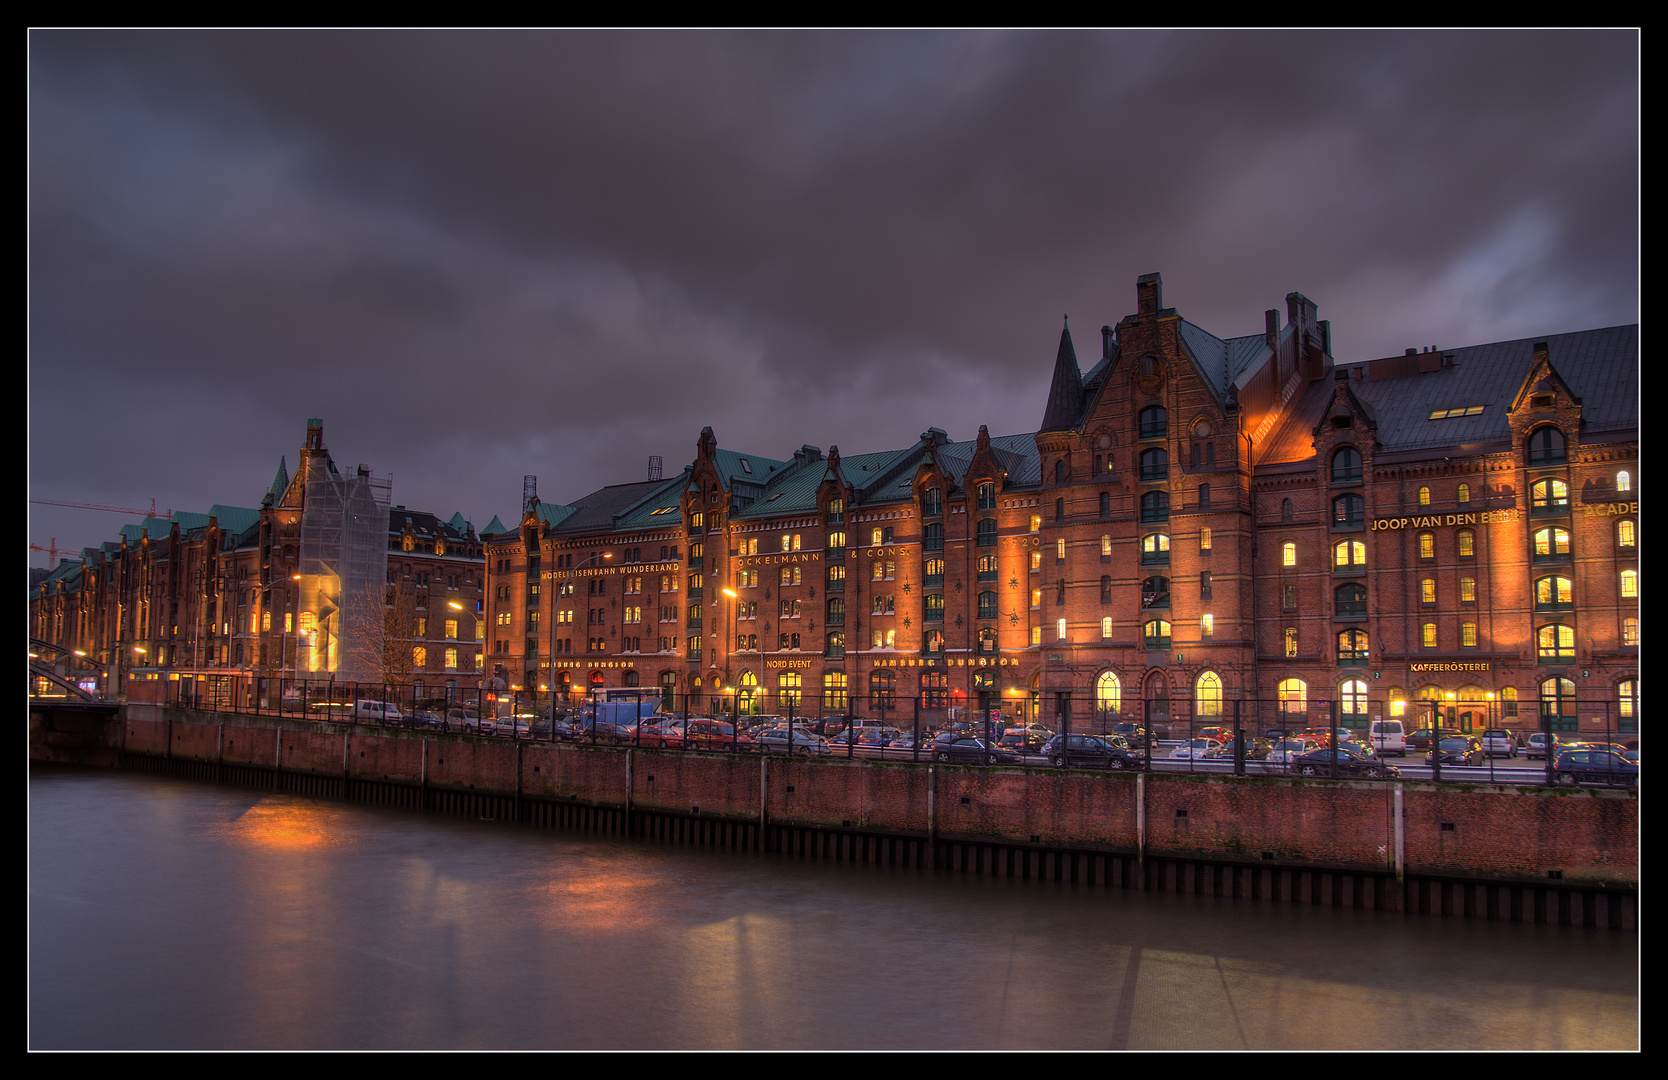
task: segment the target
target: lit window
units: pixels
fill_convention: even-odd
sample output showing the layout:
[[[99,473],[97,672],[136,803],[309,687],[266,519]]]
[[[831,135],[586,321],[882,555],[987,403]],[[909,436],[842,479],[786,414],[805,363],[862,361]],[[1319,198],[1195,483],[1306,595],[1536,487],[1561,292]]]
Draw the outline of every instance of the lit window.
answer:
[[[1161,620],[1151,620],[1143,625],[1143,633],[1146,647],[1150,649],[1168,649],[1171,639],[1171,623]]]
[[[1622,644],[1630,646],[1638,645],[1638,637],[1639,621],[1637,617],[1627,617],[1623,619],[1622,630]]]
[[[1041,626],[1033,626],[1031,629],[1031,645],[1041,645],[1041,640],[1042,630]]]
[[[1112,541],[1109,534],[1103,534],[1101,541],[1101,555],[1108,558],[1111,554]]]
[[[1539,658],[1543,660],[1554,659],[1573,659],[1575,655],[1575,641],[1573,629],[1562,624],[1551,624],[1540,628],[1537,633]]]
[[[1290,627],[1285,629],[1284,638],[1285,656],[1289,658],[1295,658],[1298,654],[1298,633],[1296,627]]]
[[[1041,561],[1042,557],[1040,551],[1031,551],[1029,561],[1031,572],[1039,572],[1041,567]]]
[[[1360,723],[1365,721],[1368,708],[1368,696],[1365,682],[1358,680],[1348,680],[1341,685],[1339,694],[1340,714],[1347,721],[1352,719]]]
[[[1635,546],[1635,523],[1631,520],[1622,520],[1617,522],[1617,542],[1620,547],[1631,548]]]
[[[1419,551],[1419,559],[1433,559],[1435,555],[1435,539],[1434,534],[1424,533],[1418,537]]]
[[[1420,507],[1428,507],[1431,503],[1431,493],[1428,487],[1421,486],[1418,490],[1417,495],[1417,502]]]
[[[1434,579],[1423,579],[1421,582],[1421,603],[1429,605],[1436,603],[1436,583]]]
[[[1210,528],[1206,527],[1201,529],[1200,534],[1200,552],[1210,552],[1212,545],[1212,532]]]
[[[1575,685],[1572,679],[1553,677],[1540,684],[1540,706],[1542,715],[1555,730],[1572,730],[1578,726]]]
[[[1341,631],[1337,637],[1337,660],[1338,664],[1365,665],[1369,659],[1369,637],[1364,631],[1353,629]]]
[[[1287,541],[1282,546],[1282,566],[1292,567],[1297,565],[1297,550],[1295,542]]]
[[[1463,558],[1473,558],[1475,554],[1475,535],[1473,531],[1466,529],[1461,529],[1457,534],[1457,541],[1458,557]]]
[[[1464,504],[1471,502],[1471,494],[1469,485],[1465,483],[1460,483],[1457,488],[1457,503]]]
[[[1631,491],[1631,483],[1630,474],[1626,471],[1620,471],[1616,477],[1616,491],[1619,493],[1626,493]]]
[[[1636,680],[1624,680],[1618,684],[1618,716],[1624,719],[1631,719],[1636,715],[1635,710],[1637,691],[1637,685]]]
[[[1214,623],[1214,614],[1206,613],[1201,615],[1200,620],[1201,638],[1209,638],[1213,637]]]
[[[1296,678],[1281,680],[1277,686],[1278,710],[1281,714],[1300,715],[1305,714],[1307,707],[1307,686],[1304,680]]]
[[[1535,559],[1548,559],[1566,557],[1570,554],[1570,536],[1566,529],[1555,527],[1548,527],[1536,531],[1533,536],[1534,555]]]
[[[1036,608],[1041,606],[1042,589],[1033,589],[1031,595],[1031,607]]]
[[[1335,545],[1334,553],[1336,567],[1364,566],[1366,561],[1365,552],[1365,544],[1358,540],[1344,540]]]
[[[1389,709],[1390,716],[1397,718],[1403,717],[1406,713],[1406,701],[1403,696],[1403,692],[1393,688],[1390,692]]]
[[[1571,606],[1573,601],[1573,584],[1571,578],[1560,576],[1551,576],[1537,579],[1534,587],[1536,608],[1541,609],[1558,608]]]
[[[1621,597],[1630,599],[1637,598],[1637,572],[1633,570],[1626,570],[1621,572]]]
[[[1103,714],[1118,712],[1121,707],[1121,683],[1115,672],[1105,671],[1096,680],[1096,709]]]
[[[1034,514],[1030,516],[1030,532],[1035,533],[1040,531],[1041,519],[1040,515]]]
[[[1058,563],[1064,561],[1066,552],[1066,540],[1062,537],[1057,539],[1056,546],[1056,557]]]
[[[1460,643],[1462,647],[1476,647],[1478,643],[1477,623],[1471,622],[1462,622],[1460,630]]]
[[[1113,625],[1113,621],[1111,617],[1104,617],[1101,621],[1101,635],[1103,640],[1112,638]]]
[[[1424,623],[1421,629],[1421,646],[1428,649],[1437,647],[1437,627],[1435,623]]]
[[[414,647],[412,651],[413,659],[413,666],[420,669],[426,667],[427,657],[426,647]]]
[[[1476,583],[1474,578],[1463,576],[1460,580],[1460,599],[1462,603],[1472,603],[1476,601]]]
[[[1169,559],[1170,539],[1166,534],[1147,534],[1142,541],[1142,563],[1167,563]]]
[[[1203,672],[1196,680],[1194,689],[1195,715],[1201,717],[1216,717],[1222,715],[1222,685],[1220,677],[1213,672]]]

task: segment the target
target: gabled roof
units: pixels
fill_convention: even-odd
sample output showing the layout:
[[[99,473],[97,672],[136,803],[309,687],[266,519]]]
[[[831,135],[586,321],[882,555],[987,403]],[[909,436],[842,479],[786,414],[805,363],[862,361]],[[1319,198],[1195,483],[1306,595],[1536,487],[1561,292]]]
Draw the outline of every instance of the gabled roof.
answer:
[[[1066,431],[1076,427],[1084,410],[1084,382],[1076,357],[1068,325],[1062,331],[1048,398],[1043,419],[1039,430],[1043,432]]]
[[[497,515],[495,515],[485,528],[480,535],[484,537],[499,535],[509,531],[503,524]]]
[[[1546,341],[1550,363],[1582,402],[1583,438],[1605,432],[1635,432],[1639,426],[1637,324],[1442,350],[1451,363],[1434,371],[1383,378],[1350,379],[1349,388],[1377,420],[1376,436],[1383,452],[1414,451],[1444,447],[1510,443],[1509,408],[1534,363],[1534,345]],[[1321,422],[1334,396],[1332,379],[1309,384],[1290,404],[1288,416],[1258,461],[1269,464],[1307,459],[1313,452],[1313,428]],[[1432,412],[1480,407],[1481,413],[1432,420]]]
[[[617,516],[634,508],[638,503],[669,485],[666,480],[653,480],[605,487],[578,499],[560,521],[553,531],[558,535],[577,534],[595,534],[615,530]]]
[[[1226,405],[1237,398],[1233,388],[1241,376],[1273,355],[1262,335],[1222,339],[1185,320],[1180,320],[1178,335],[1195,368],[1211,390],[1219,404]]]

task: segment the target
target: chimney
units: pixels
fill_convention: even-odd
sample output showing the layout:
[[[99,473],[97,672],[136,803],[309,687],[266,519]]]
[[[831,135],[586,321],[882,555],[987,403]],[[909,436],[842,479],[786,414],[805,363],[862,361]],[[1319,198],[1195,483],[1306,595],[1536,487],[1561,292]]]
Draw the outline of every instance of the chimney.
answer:
[[[1162,281],[1160,273],[1152,273],[1139,276],[1137,283],[1138,315],[1155,315],[1162,307]]]

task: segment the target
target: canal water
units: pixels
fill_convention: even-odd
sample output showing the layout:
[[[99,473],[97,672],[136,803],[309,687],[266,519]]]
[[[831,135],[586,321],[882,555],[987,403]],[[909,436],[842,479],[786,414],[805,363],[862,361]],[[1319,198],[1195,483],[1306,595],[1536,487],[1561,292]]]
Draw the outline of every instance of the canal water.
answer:
[[[1055,1049],[1635,1049],[1639,1046],[1638,939],[1629,933],[1487,923],[991,879],[657,846],[116,772],[37,767],[30,771],[29,1041],[32,1048]]]

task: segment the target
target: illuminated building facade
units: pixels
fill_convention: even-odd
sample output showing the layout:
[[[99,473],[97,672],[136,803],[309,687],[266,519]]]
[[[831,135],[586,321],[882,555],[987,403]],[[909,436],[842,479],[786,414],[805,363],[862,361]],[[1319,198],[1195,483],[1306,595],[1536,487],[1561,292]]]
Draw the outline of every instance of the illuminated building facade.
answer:
[[[387,485],[361,466],[349,474],[339,472],[324,445],[322,421],[311,420],[293,478],[283,463],[258,508],[215,505],[205,514],[183,512],[124,526],[118,539],[64,560],[30,589],[31,637],[87,656],[75,678],[100,693],[134,673],[147,678],[234,674],[385,683],[403,687],[474,688],[482,676],[484,572],[480,540],[459,514],[446,521],[387,503]]]
[[[486,536],[488,665],[513,685],[574,695],[597,688],[654,687],[682,706],[800,714],[999,708],[1008,719],[1202,721],[1242,708],[1247,727],[1423,715],[1416,702],[1438,702],[1460,726],[1538,727],[1637,730],[1638,328],[1622,327],[1335,365],[1329,323],[1297,292],[1250,337],[1219,338],[1165,307],[1158,274],[1138,279],[1135,313],[1103,329],[1100,358],[1085,374],[1064,331],[1039,431],[958,441],[934,427],[908,448],[851,456],[807,446],[781,460],[720,448],[710,428],[700,433],[695,460],[676,477],[609,487],[562,507],[529,500],[518,529]]]

